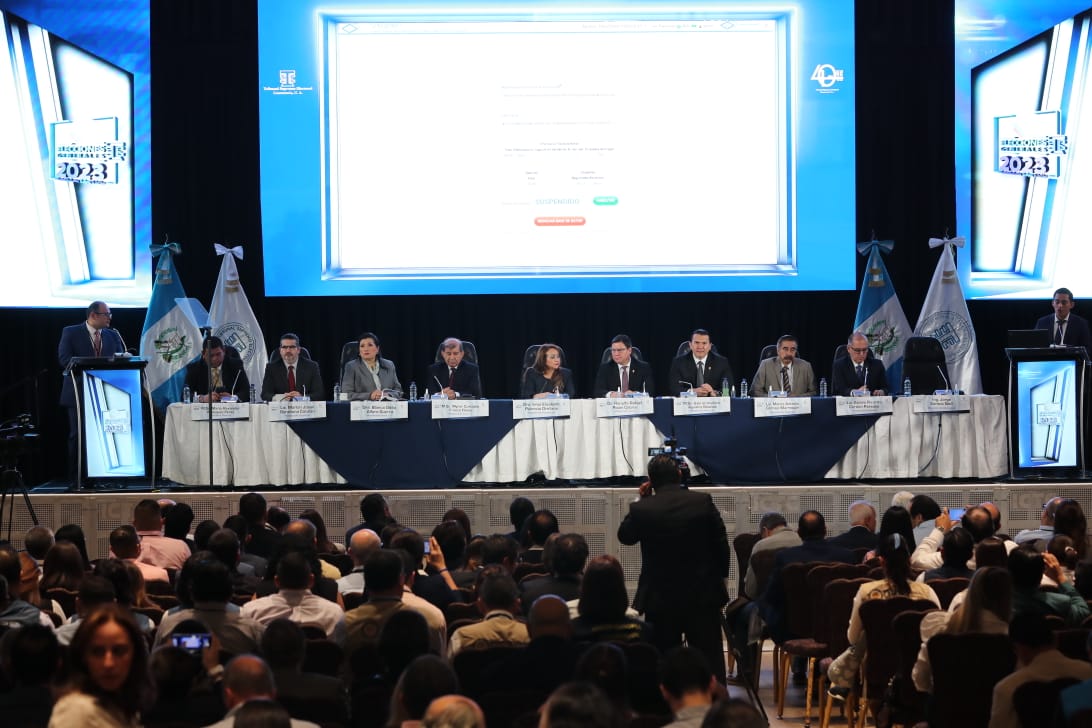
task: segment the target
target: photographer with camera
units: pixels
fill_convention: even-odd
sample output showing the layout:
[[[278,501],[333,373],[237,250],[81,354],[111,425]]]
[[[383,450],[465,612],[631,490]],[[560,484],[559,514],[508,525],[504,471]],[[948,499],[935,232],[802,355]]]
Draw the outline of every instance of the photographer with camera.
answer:
[[[721,632],[721,610],[729,596],[724,581],[730,571],[730,549],[723,521],[709,494],[690,491],[682,486],[682,472],[674,452],[654,455],[648,465],[648,481],[640,486],[640,498],[632,504],[617,533],[621,544],[641,546],[642,566],[634,606],[654,627],[656,644],[663,651],[681,645],[684,633],[689,645],[701,651],[708,660],[719,682],[726,681]]]

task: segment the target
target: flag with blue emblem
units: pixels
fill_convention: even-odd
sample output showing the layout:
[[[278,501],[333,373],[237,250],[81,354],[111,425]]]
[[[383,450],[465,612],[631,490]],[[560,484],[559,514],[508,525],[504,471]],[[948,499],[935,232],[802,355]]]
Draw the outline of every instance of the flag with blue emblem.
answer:
[[[939,340],[945,353],[951,389],[961,390],[968,394],[981,394],[982,389],[975,332],[962,290],[952,247],[964,247],[966,241],[962,236],[950,239],[931,238],[929,242],[930,248],[943,247],[942,251],[915,329],[915,336],[930,336]]]
[[[894,242],[873,240],[857,244],[858,253],[869,256],[863,279],[853,331],[861,331],[868,339],[873,355],[883,363],[887,373],[888,386],[895,391],[901,391],[903,355],[906,341],[912,334],[912,330],[902,308],[880,253],[889,253],[893,248]]]
[[[156,407],[164,410],[170,403],[180,401],[187,365],[199,357],[201,352],[201,333],[193,319],[175,300],[185,298],[185,293],[173,265],[173,255],[181,252],[178,243],[168,243],[163,245],[153,245],[151,251],[157,258],[154,283],[141,338],[140,354],[148,363],[145,370],[149,388]]]
[[[260,389],[268,359],[263,333],[241,285],[235,259],[244,257],[241,245],[230,248],[215,243],[214,250],[223,260],[209,311],[209,321],[214,335],[222,339],[224,345],[234,347],[241,357],[248,380]]]

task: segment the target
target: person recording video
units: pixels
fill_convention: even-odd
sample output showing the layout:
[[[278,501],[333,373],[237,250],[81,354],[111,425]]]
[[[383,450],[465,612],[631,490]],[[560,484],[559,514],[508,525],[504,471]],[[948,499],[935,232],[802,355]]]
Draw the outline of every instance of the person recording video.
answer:
[[[228,357],[222,340],[215,336],[208,336],[203,344],[201,360],[189,364],[186,369],[185,385],[190,388],[197,402],[209,402],[209,392],[213,402],[217,402],[227,395],[236,395],[241,402],[249,401],[250,384],[243,366],[243,362],[238,356]]]

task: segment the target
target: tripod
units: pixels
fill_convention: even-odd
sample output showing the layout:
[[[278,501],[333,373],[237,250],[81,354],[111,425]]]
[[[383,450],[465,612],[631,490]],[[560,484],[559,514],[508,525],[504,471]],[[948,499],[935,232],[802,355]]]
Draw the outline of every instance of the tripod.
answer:
[[[27,512],[35,526],[40,525],[30,500],[22,474],[14,464],[3,464],[3,469],[0,473],[0,534],[3,530],[5,509],[7,507],[7,540],[11,542],[14,519],[14,510],[17,494],[21,493]]]

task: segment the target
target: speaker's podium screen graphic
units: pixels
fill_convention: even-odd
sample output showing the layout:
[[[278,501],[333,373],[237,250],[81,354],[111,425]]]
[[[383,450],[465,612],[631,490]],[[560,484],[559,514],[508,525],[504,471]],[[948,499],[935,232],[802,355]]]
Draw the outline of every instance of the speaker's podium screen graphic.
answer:
[[[1040,349],[1008,349],[1010,364],[1010,431],[1012,470],[1015,477],[1073,477],[1084,469],[1083,436],[1085,353],[1083,347],[1059,347]]]
[[[87,477],[92,478],[117,477],[145,477],[144,436],[141,418],[142,410],[140,370],[91,370],[83,372],[84,437],[87,461]]]

